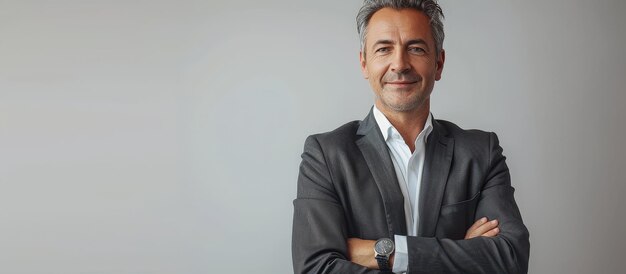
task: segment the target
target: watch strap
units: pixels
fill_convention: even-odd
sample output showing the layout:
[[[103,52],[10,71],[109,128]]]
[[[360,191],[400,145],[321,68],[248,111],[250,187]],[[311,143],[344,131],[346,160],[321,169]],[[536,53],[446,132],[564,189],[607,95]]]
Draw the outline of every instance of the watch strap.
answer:
[[[391,268],[389,266],[389,256],[379,255],[378,255],[375,257],[376,259],[380,270],[386,272],[390,272],[391,270]]]

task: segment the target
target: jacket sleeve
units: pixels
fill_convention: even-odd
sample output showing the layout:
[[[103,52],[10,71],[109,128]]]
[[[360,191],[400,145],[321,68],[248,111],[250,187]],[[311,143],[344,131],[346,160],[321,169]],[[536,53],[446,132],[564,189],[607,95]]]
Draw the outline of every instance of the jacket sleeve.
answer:
[[[297,185],[297,197],[294,201],[294,210],[292,240],[292,254],[294,273],[379,273],[379,271],[370,269],[350,262],[347,258],[347,226],[343,208],[335,191],[329,170],[321,147],[315,136],[309,136],[305,142]]]
[[[529,256],[529,233],[523,222],[514,198],[514,189],[511,185],[509,171],[496,134],[490,133],[490,162],[489,167],[476,209],[475,220],[485,216],[499,221],[500,233],[494,237],[478,237],[467,240],[454,240],[442,238],[415,237],[407,236],[408,242],[409,264],[408,273],[527,273]]]

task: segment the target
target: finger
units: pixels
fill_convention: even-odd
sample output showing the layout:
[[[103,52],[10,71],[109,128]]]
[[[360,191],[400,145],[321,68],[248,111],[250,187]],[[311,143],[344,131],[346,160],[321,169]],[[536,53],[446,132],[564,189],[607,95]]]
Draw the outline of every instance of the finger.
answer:
[[[486,222],[487,222],[488,219],[486,217],[482,217],[473,224],[468,230],[469,231],[473,231],[479,227]]]
[[[482,217],[476,221],[475,222],[467,231],[465,237],[465,239],[476,237],[475,232],[475,230],[483,224],[488,220],[486,217]]]
[[[497,220],[494,220],[484,223],[477,228],[471,231],[468,231],[468,237],[466,237],[466,239],[480,236],[485,233],[497,227],[498,223],[498,221]]]
[[[474,231],[474,234],[479,236],[497,227],[498,225],[498,221],[495,219],[485,223],[479,227]]]
[[[497,235],[500,231],[498,227],[497,227],[495,228],[494,228],[481,235],[481,236],[488,237],[492,237]]]
[[[492,221],[488,221],[484,222],[472,229],[471,234],[477,236],[482,234],[492,229],[497,226],[495,220],[490,220]]]
[[[478,220],[467,230],[466,234],[465,239],[478,236],[479,234],[474,233],[475,230],[489,220],[485,217],[483,217]]]

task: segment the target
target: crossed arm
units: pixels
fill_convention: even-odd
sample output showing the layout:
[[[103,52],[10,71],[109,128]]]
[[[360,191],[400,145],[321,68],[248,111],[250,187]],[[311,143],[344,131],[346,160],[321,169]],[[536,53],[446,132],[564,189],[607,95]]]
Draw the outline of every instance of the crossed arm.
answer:
[[[347,242],[348,250],[348,259],[355,264],[361,265],[370,269],[380,269],[375,259],[374,246],[377,240],[368,240],[356,238],[349,238]],[[464,239],[470,239],[481,236],[484,237],[491,237],[495,236],[499,233],[498,222],[496,219],[489,221],[485,216],[475,222],[467,231]],[[390,266],[393,266],[394,256],[392,255],[390,259]]]

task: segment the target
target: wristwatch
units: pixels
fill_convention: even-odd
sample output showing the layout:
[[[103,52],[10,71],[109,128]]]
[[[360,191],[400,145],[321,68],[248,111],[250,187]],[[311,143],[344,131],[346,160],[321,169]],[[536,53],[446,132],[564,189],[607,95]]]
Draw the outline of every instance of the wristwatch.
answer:
[[[391,270],[389,263],[389,259],[395,248],[395,244],[391,239],[387,238],[382,238],[377,240],[374,246],[375,257],[378,263],[379,269],[382,271],[390,272]]]

